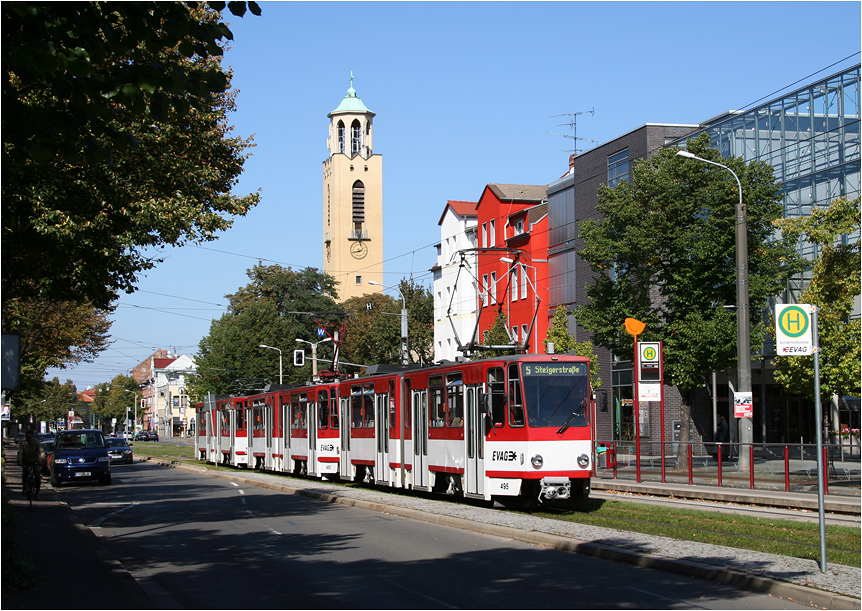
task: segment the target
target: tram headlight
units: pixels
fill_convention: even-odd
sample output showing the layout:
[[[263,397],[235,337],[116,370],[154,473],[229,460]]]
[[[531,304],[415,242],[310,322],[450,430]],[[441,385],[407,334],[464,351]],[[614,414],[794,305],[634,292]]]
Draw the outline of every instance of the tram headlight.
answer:
[[[534,455],[531,459],[531,463],[534,469],[540,469],[543,465],[544,460],[542,456],[537,454],[538,455]]]
[[[577,463],[579,467],[583,468],[587,468],[589,464],[589,457],[586,453],[579,455],[577,458]]]

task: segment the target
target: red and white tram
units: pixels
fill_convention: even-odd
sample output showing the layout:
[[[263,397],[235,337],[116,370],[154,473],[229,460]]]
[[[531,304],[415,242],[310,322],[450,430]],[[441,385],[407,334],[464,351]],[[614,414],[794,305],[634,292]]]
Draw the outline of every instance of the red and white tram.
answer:
[[[517,355],[388,372],[379,368],[367,377],[289,388],[279,387],[262,394],[245,397],[216,397],[198,405],[196,455],[203,460],[272,471],[371,483],[382,486],[440,492],[487,500],[519,497],[525,501],[586,498],[593,464],[592,450],[594,403],[589,381],[589,359],[565,355]]]

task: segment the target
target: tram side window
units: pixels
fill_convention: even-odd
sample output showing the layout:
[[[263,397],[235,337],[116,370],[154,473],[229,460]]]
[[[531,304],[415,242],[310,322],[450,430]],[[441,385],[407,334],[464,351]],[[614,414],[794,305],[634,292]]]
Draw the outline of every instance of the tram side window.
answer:
[[[396,400],[394,382],[390,381],[389,384],[388,398],[389,420],[389,428],[393,431],[397,429],[396,406]]]
[[[491,417],[495,427],[499,427],[504,425],[506,421],[506,394],[503,369],[495,367],[488,370],[488,390],[490,398]]]
[[[374,428],[375,422],[374,391],[373,384],[367,384],[364,386],[363,399],[363,405],[365,425],[366,428]]]
[[[318,392],[318,429],[325,429],[328,427],[329,417],[329,408],[328,393],[325,389]]]
[[[510,363],[508,370],[509,377],[508,390],[508,399],[510,411],[510,424],[513,426],[524,426],[524,412],[519,373],[519,367],[517,363]]]
[[[448,399],[447,426],[452,427],[459,428],[463,427],[464,407],[464,388],[461,372],[453,373],[447,375],[447,389]]]
[[[430,403],[429,418],[429,426],[433,428],[443,427],[445,422],[445,389],[443,386],[443,380],[442,376],[429,377],[429,399]]]
[[[306,395],[304,393],[300,395],[292,395],[292,429],[306,429],[307,427],[306,419],[307,399]]]
[[[338,400],[337,392],[334,388],[329,399],[330,424],[331,428],[335,430],[339,429],[340,425],[339,419]]]
[[[362,399],[362,386],[353,386],[351,389],[351,396],[350,400],[351,404],[351,422],[352,428],[363,428]]]
[[[265,427],[264,426],[264,418],[263,416],[264,412],[262,403],[257,403],[253,408],[253,431],[263,431]]]
[[[235,407],[236,411],[236,430],[240,431],[245,429],[245,409],[246,405],[245,402],[238,402]]]

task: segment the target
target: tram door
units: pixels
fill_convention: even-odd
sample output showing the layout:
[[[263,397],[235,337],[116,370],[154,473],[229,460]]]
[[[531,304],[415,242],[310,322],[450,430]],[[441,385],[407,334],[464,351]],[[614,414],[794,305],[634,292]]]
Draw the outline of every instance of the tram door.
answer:
[[[277,396],[277,407],[279,416],[278,435],[278,443],[276,452],[280,455],[280,471],[288,471],[290,462],[290,406],[289,395],[286,394]]]
[[[414,453],[413,468],[413,487],[424,490],[428,490],[429,476],[427,467],[428,449],[427,439],[428,435],[428,399],[427,390],[413,391],[413,422],[414,426],[413,433],[413,449]]]
[[[340,477],[347,479],[352,479],[353,475],[352,470],[350,446],[350,397],[339,397],[340,411],[340,448],[339,473]]]
[[[389,394],[386,393],[376,394],[376,424],[375,439],[376,441],[375,478],[378,484],[388,484],[389,480],[389,462],[388,458],[389,442],[389,413],[388,409],[389,399]]]
[[[307,410],[308,444],[307,463],[306,467],[308,475],[318,475],[317,460],[316,453],[317,447],[318,411],[318,404],[316,400],[314,401],[309,401],[307,405]]]
[[[273,406],[270,402],[265,402],[263,416],[264,420],[265,438],[264,449],[265,447],[264,468],[272,471],[274,462],[274,438],[273,434],[274,418]]]
[[[468,386],[466,390],[466,410],[467,414],[466,423],[467,430],[465,435],[467,447],[466,478],[466,486],[465,493],[484,496],[484,444],[485,440],[484,429],[484,415],[479,408],[479,395],[482,387]]]

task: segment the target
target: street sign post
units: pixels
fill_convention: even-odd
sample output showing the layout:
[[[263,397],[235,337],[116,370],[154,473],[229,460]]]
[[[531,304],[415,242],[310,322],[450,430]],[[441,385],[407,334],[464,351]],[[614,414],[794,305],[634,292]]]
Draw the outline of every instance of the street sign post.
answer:
[[[826,572],[825,503],[824,499],[825,473],[822,422],[822,409],[820,397],[820,371],[817,320],[817,307],[809,304],[776,304],[775,311],[776,351],[779,356],[809,356],[813,354],[814,360],[814,389],[817,459],[819,524],[820,530],[820,550],[821,554],[820,567],[821,572]]]

